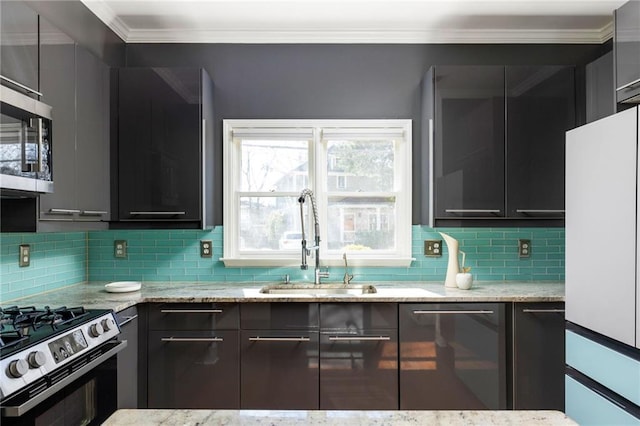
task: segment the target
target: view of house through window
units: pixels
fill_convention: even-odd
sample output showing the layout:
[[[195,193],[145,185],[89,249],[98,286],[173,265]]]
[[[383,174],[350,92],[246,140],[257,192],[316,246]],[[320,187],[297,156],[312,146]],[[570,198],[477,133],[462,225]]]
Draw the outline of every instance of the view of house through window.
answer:
[[[280,260],[273,264],[294,263],[300,259],[302,232],[299,193],[307,187],[313,191],[318,209],[321,244],[321,260],[342,259],[342,253],[359,259],[406,258],[410,256],[411,192],[411,121],[406,120],[224,120],[225,178],[225,216],[224,221],[225,259],[241,259]],[[306,239],[312,243],[315,236],[311,203],[308,199],[303,206]]]

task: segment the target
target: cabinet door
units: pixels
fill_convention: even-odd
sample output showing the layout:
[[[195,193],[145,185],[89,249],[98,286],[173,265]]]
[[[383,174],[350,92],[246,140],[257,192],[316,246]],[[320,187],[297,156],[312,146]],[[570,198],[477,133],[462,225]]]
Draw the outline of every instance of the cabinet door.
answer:
[[[239,405],[239,376],[238,331],[154,331],[149,333],[149,341],[148,408],[216,409],[237,409]]]
[[[201,178],[201,164],[200,69],[136,68],[124,68],[119,70],[118,180],[119,220],[200,220]]]
[[[564,411],[565,344],[564,339],[565,330],[564,311],[564,303],[516,303],[514,307],[513,328],[514,337],[513,372],[514,389],[513,408],[521,410],[535,410],[540,409]]]
[[[507,132],[506,136],[507,152],[507,213],[509,217],[535,218],[540,217],[562,218],[564,214],[564,194],[565,132],[575,127],[575,96],[574,71],[573,67],[554,66],[508,66],[506,70],[507,102]]]
[[[22,1],[0,1],[0,37],[1,43],[0,56],[0,74],[33,90],[38,90],[38,14]]]
[[[75,45],[74,41],[45,20],[41,19],[40,24],[42,29],[41,50],[41,90],[43,94],[43,101],[52,107],[53,124],[52,129],[52,147],[53,151],[52,166],[54,185],[54,193],[40,195],[40,220],[70,220],[72,216],[71,212],[77,209],[76,184],[76,96],[75,88],[76,82],[76,68]]]
[[[77,110],[76,119],[77,123],[76,144],[77,190],[78,208],[80,212],[80,219],[86,221],[105,221],[109,219],[110,201],[109,158],[109,126],[108,99],[109,69],[101,60],[84,48],[77,46],[76,51],[77,74],[76,93]]]
[[[118,375],[118,390],[117,394],[118,402],[118,409],[132,409],[139,408],[138,399],[138,315],[137,308],[134,306],[116,314],[121,333],[117,339],[127,341],[127,347],[117,355]]]
[[[506,405],[505,309],[503,304],[452,304],[401,304],[399,309],[400,367],[400,409],[461,409],[466,410],[489,409],[505,409]]]
[[[443,66],[435,68],[435,103],[434,150],[435,218],[504,216],[504,83],[504,67],[495,66]]]
[[[241,330],[241,409],[299,409],[304,410],[319,409],[318,331]]]
[[[398,349],[397,330],[389,329],[367,329],[367,330],[348,332],[321,332],[320,339],[320,409],[327,410],[398,410]]]
[[[617,101],[621,102],[631,97],[640,94],[640,2],[634,1],[629,1],[616,10],[615,15],[615,34],[616,88]]]

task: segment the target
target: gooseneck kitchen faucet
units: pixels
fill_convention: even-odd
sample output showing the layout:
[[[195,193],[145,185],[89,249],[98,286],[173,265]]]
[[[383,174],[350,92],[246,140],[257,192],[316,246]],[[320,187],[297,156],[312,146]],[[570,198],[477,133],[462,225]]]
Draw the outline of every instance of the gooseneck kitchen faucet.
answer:
[[[301,247],[302,245],[302,257],[301,270],[308,270],[307,257],[311,254],[311,250],[315,250],[315,267],[314,284],[319,286],[321,278],[328,278],[329,274],[327,271],[323,272],[320,271],[320,235],[316,201],[312,191],[307,188],[302,190],[298,199],[300,206],[300,211],[302,234]],[[305,234],[304,217],[304,212],[303,205],[307,197],[310,198],[314,222],[314,230],[315,234],[314,245],[308,248]]]

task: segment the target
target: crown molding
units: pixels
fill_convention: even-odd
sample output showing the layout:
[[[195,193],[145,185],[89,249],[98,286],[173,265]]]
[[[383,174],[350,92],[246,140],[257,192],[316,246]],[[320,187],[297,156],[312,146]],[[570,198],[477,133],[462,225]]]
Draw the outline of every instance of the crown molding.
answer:
[[[115,13],[111,7],[107,3],[102,0],[80,0],[84,5],[106,25],[120,38],[126,43],[131,30]]]

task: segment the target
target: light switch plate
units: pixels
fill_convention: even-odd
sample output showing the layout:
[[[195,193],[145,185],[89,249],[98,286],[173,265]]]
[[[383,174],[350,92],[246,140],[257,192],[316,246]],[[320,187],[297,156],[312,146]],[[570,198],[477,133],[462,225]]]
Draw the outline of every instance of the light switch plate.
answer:
[[[19,246],[19,267],[28,267],[30,264],[30,245],[26,244],[24,244]]]
[[[442,240],[424,240],[424,252],[425,256],[432,257],[438,257],[442,256]]]
[[[115,240],[114,243],[114,257],[117,258],[126,258],[127,256],[127,241],[125,240]]]
[[[213,254],[212,241],[210,240],[201,240],[200,243],[200,256],[203,258],[211,258]]]

